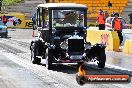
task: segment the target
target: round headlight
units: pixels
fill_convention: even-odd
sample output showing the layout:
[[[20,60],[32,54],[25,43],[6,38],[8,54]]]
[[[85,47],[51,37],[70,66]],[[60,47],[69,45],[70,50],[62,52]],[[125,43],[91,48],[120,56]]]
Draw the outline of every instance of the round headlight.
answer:
[[[66,41],[62,41],[64,42],[61,42],[60,47],[63,49],[67,49],[68,47],[68,43]]]

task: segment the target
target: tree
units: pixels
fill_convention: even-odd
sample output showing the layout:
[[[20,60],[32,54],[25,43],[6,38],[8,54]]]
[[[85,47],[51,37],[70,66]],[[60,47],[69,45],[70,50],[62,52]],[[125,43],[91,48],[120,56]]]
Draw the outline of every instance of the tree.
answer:
[[[1,12],[2,2],[3,0],[0,0],[0,10]]]

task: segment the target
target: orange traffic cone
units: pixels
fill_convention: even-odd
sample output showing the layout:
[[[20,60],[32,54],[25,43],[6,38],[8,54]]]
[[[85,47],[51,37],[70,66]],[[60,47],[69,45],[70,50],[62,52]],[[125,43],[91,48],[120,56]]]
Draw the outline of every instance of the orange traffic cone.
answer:
[[[33,38],[34,36],[34,31],[33,29],[32,36]]]

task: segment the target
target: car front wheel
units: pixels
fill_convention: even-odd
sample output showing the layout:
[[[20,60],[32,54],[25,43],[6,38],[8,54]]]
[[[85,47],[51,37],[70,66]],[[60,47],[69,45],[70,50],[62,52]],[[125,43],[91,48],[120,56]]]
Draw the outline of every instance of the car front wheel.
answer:
[[[41,58],[36,57],[37,53],[37,47],[35,47],[34,43],[31,47],[31,60],[33,64],[40,64],[41,60]]]
[[[5,38],[7,38],[7,34],[5,34]]]
[[[105,67],[106,57],[106,56],[105,52],[100,52],[98,59],[99,57],[98,62],[99,60],[98,64],[99,69],[100,68],[104,68]]]

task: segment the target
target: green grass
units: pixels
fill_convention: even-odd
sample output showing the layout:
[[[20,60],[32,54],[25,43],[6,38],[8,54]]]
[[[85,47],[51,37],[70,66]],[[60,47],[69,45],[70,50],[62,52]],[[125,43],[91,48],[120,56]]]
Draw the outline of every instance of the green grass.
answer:
[[[17,3],[21,1],[24,1],[22,0],[3,0],[3,2],[2,2],[4,6],[8,6],[8,5]]]

